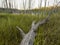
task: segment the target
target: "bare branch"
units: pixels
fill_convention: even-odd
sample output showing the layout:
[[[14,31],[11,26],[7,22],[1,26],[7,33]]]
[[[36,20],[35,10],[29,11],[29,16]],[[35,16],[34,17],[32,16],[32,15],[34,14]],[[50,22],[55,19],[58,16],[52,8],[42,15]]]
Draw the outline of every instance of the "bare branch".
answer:
[[[38,21],[36,24],[34,20],[32,23],[32,25],[30,30],[25,36],[25,34],[22,30],[22,29],[17,26],[17,29],[19,29],[23,37],[22,41],[21,41],[20,45],[33,45],[34,39],[36,35],[35,30],[36,32],[37,28],[43,24],[44,24],[48,21],[50,17],[52,12],[54,9],[50,12],[49,12],[48,16],[43,20],[42,21]],[[43,45],[45,45],[46,42],[45,42],[47,39],[47,37],[46,37],[43,43]]]
[[[16,27],[20,32],[23,38],[25,35],[25,34],[22,29],[17,26]]]
[[[45,23],[49,20],[50,15],[49,15],[46,17],[47,18],[41,21],[39,21],[36,23],[36,27],[37,27]]]
[[[32,22],[31,30],[34,29],[35,25],[35,21]]]
[[[50,12],[49,13],[47,17],[45,17],[47,18],[41,21],[38,21],[36,24],[35,30],[36,29],[41,25],[45,23],[49,20],[51,14],[55,9],[54,9]],[[58,7],[57,6],[60,2],[60,0],[56,5],[56,7],[54,8]]]

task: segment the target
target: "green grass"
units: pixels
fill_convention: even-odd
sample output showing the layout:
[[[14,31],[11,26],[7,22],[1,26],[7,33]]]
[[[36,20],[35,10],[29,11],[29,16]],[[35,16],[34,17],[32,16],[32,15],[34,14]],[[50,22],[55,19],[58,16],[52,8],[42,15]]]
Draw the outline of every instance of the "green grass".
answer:
[[[18,45],[20,43],[21,37],[19,32],[16,28],[16,26],[17,26],[21,27],[24,31],[26,33],[29,31],[31,24],[33,20],[37,20],[37,17],[35,16],[23,15],[17,15],[5,14],[0,14],[0,45]]]
[[[41,20],[47,17],[44,15],[37,16],[35,15],[36,16],[32,15],[20,15],[6,14],[0,14],[0,45],[19,45],[20,41],[22,40],[19,30],[16,29],[16,26],[18,26],[23,29],[24,32],[27,33],[31,27],[31,25],[32,21],[36,20],[36,22],[39,20]],[[37,35],[34,42],[34,45],[60,45],[60,17],[59,13],[55,13],[57,14],[52,14],[49,21],[45,24],[39,27],[37,31]],[[47,38],[46,40],[44,39]]]

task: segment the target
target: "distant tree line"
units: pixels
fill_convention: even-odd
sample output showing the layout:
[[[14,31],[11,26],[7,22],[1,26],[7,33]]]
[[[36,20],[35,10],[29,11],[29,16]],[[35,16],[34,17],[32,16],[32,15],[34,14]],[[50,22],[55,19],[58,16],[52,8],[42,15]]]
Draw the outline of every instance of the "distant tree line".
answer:
[[[2,0],[2,6],[5,8],[18,8],[18,3],[17,6],[15,0]],[[23,8],[25,10],[26,10],[27,2],[28,4],[28,9],[30,10],[35,4],[35,2],[36,0],[26,0],[22,0]],[[48,4],[49,7],[50,1],[51,0],[44,0],[44,6],[45,8]],[[38,0],[36,1],[38,1],[38,7],[41,8],[42,6],[43,0]],[[58,4],[56,3],[60,0],[54,0],[54,4],[52,5],[56,4]]]

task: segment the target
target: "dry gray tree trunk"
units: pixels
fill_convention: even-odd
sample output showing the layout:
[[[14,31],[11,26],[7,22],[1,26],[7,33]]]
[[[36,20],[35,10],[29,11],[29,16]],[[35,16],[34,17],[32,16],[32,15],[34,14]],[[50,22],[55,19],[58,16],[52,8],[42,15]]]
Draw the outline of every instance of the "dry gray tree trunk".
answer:
[[[20,32],[23,38],[20,44],[21,45],[33,45],[34,40],[36,35],[37,28],[41,25],[47,22],[50,16],[48,14],[47,18],[42,21],[38,21],[36,24],[34,20],[32,23],[32,25],[30,31],[26,34],[24,33],[22,29],[17,26],[17,29],[21,31]]]
[[[40,21],[39,20],[36,24],[34,20],[32,23],[32,25],[30,31],[26,34],[24,33],[22,29],[17,26],[16,27],[19,31],[20,29],[20,32],[22,36],[23,39],[22,40],[20,44],[21,45],[33,45],[34,40],[36,35],[37,28],[43,24],[44,24],[49,20],[51,13],[56,9],[53,9],[44,20]],[[60,2],[57,3],[57,4],[58,5]],[[46,40],[46,39],[45,38],[45,40]],[[44,45],[44,44],[43,43],[43,45]]]

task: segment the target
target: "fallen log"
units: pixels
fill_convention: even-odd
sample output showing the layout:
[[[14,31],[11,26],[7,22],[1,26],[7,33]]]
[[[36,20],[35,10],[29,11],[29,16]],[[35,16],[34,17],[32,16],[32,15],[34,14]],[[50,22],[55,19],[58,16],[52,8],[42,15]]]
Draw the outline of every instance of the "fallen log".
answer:
[[[48,16],[43,20],[42,21],[38,21],[37,24],[34,20],[32,23],[31,28],[27,34],[25,34],[21,28],[17,26],[16,27],[19,31],[20,29],[20,32],[22,36],[23,39],[22,40],[20,44],[21,45],[33,45],[34,40],[36,35],[37,28],[43,24],[47,23],[47,22],[49,19],[51,14],[54,10],[54,9],[50,12],[49,12]],[[58,5],[60,2],[57,3],[57,4]],[[45,40],[44,43],[43,45],[45,44]],[[46,38],[45,39],[46,41]]]

